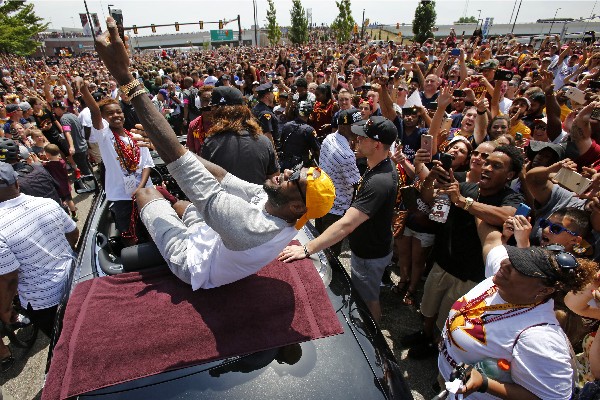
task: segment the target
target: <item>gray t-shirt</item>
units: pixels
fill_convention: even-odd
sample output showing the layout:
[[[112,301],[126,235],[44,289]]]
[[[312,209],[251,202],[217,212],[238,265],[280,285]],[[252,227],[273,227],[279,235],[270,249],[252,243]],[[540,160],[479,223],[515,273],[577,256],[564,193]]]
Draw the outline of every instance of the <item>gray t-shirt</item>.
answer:
[[[87,151],[88,147],[87,143],[85,139],[84,131],[82,123],[79,121],[78,117],[71,113],[66,113],[60,118],[60,122],[62,126],[69,126],[71,130],[70,133],[73,140],[73,143],[76,153],[79,153]]]

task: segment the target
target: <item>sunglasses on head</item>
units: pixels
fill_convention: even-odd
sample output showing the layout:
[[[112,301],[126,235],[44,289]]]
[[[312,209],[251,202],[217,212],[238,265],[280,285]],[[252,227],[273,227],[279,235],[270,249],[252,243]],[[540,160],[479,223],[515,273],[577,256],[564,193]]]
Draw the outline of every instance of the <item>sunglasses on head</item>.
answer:
[[[542,229],[544,229],[548,227],[550,232],[557,235],[563,232],[566,232],[573,236],[579,236],[578,233],[568,229],[561,225],[556,223],[552,223],[552,222],[546,219],[541,219],[539,224]]]
[[[490,156],[490,153],[481,152],[476,150],[475,149],[472,153],[472,156],[476,157],[479,156],[483,159],[485,160],[486,159]]]
[[[557,262],[561,269],[571,272],[579,266],[578,262],[576,258],[572,253],[566,252],[563,246],[558,244],[554,244],[545,247],[545,249],[554,252],[554,258],[556,262]]]
[[[302,191],[299,180],[300,180],[301,171],[303,167],[303,163],[299,163],[293,168],[292,173],[288,179],[290,181],[295,183],[300,194],[302,199],[306,202],[306,198],[303,192]]]

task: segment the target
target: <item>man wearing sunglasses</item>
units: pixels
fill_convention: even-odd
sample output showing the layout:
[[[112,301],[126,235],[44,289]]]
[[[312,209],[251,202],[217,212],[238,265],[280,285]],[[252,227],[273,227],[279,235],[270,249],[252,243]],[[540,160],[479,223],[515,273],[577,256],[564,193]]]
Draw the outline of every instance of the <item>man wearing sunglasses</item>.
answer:
[[[381,279],[386,267],[391,262],[393,239],[391,228],[393,210],[395,203],[398,181],[397,171],[388,156],[390,146],[397,138],[397,130],[392,121],[380,116],[375,116],[351,125],[351,131],[358,136],[358,149],[367,159],[368,168],[359,182],[354,199],[342,218],[335,222],[322,232],[320,236],[303,246],[287,246],[278,258],[286,262],[306,257],[339,242],[348,236],[351,253],[351,276],[354,287],[365,301],[374,319],[378,323],[381,316],[379,297]]]
[[[96,48],[105,65],[120,85],[132,85],[130,97],[137,111],[146,134],[167,166],[169,171],[191,202],[178,202],[172,207],[156,189],[145,188],[138,191],[136,197],[141,219],[172,272],[194,289],[218,287],[241,279],[255,273],[273,260],[309,219],[321,217],[329,211],[335,196],[335,190],[329,177],[317,168],[288,170],[265,181],[262,186],[243,181],[221,167],[191,153],[182,146],[168,123],[152,105],[141,84],[137,84],[129,70],[130,60],[113,19],[108,17],[108,31],[97,37]],[[213,105],[218,106],[228,103],[228,95],[221,90],[231,90],[231,87],[218,87],[213,92]],[[222,94],[215,99],[215,92]]]

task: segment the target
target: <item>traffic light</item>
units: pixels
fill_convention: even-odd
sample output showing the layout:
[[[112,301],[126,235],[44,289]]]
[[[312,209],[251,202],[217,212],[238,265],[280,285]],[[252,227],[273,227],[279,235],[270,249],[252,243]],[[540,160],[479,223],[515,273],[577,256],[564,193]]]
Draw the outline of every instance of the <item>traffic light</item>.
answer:
[[[353,32],[354,34],[358,34],[358,25],[355,23],[353,28]]]
[[[178,22],[175,22],[175,28],[178,33],[180,27]]]
[[[397,23],[396,25],[396,29],[400,29],[400,23]]]
[[[133,30],[134,34],[138,35],[136,34],[138,34],[138,30],[136,25],[133,25]]]
[[[203,21],[199,21],[199,29],[202,30],[203,30]]]
[[[219,20],[219,30],[222,30],[224,25],[223,26],[223,21],[221,20]]]
[[[156,28],[154,24],[151,24],[151,29],[153,33],[156,33]]]

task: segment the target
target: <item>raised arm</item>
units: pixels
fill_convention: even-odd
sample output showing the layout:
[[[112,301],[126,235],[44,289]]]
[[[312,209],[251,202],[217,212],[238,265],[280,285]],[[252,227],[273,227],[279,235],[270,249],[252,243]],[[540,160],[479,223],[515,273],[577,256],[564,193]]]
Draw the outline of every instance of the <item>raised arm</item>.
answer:
[[[62,86],[63,85],[66,89],[66,91],[68,99],[71,103],[75,103],[75,99],[73,91],[71,86],[68,81],[64,75],[60,75],[59,79]]]
[[[165,118],[154,106],[148,96],[143,94],[130,97],[131,101],[146,132],[160,156],[168,164],[178,159],[187,151],[179,142],[176,135]],[[143,85],[133,77],[129,70],[130,60],[125,45],[119,36],[116,24],[113,18],[109,17],[107,19],[108,31],[96,37],[95,47],[100,57],[119,85],[126,85],[133,81],[139,83],[131,90],[133,96],[139,90],[144,90]]]
[[[443,140],[439,137],[441,133],[441,127],[443,120],[446,115],[445,109],[452,103],[454,86],[449,85],[441,89],[438,99],[438,106],[431,121],[431,124],[429,130],[429,134],[433,136],[433,148],[436,153],[438,144]]]
[[[81,77],[76,77],[73,83],[75,87],[82,95],[84,101],[87,106],[90,110],[92,122],[93,127],[98,130],[103,129],[103,125],[101,113],[100,109],[98,105],[92,96],[87,85]]]
[[[393,102],[387,89],[381,86],[380,84],[376,83],[377,84],[372,84],[371,88],[376,91],[379,95],[379,100],[381,108],[382,113],[384,117],[392,121],[396,118],[396,113],[393,106]]]

